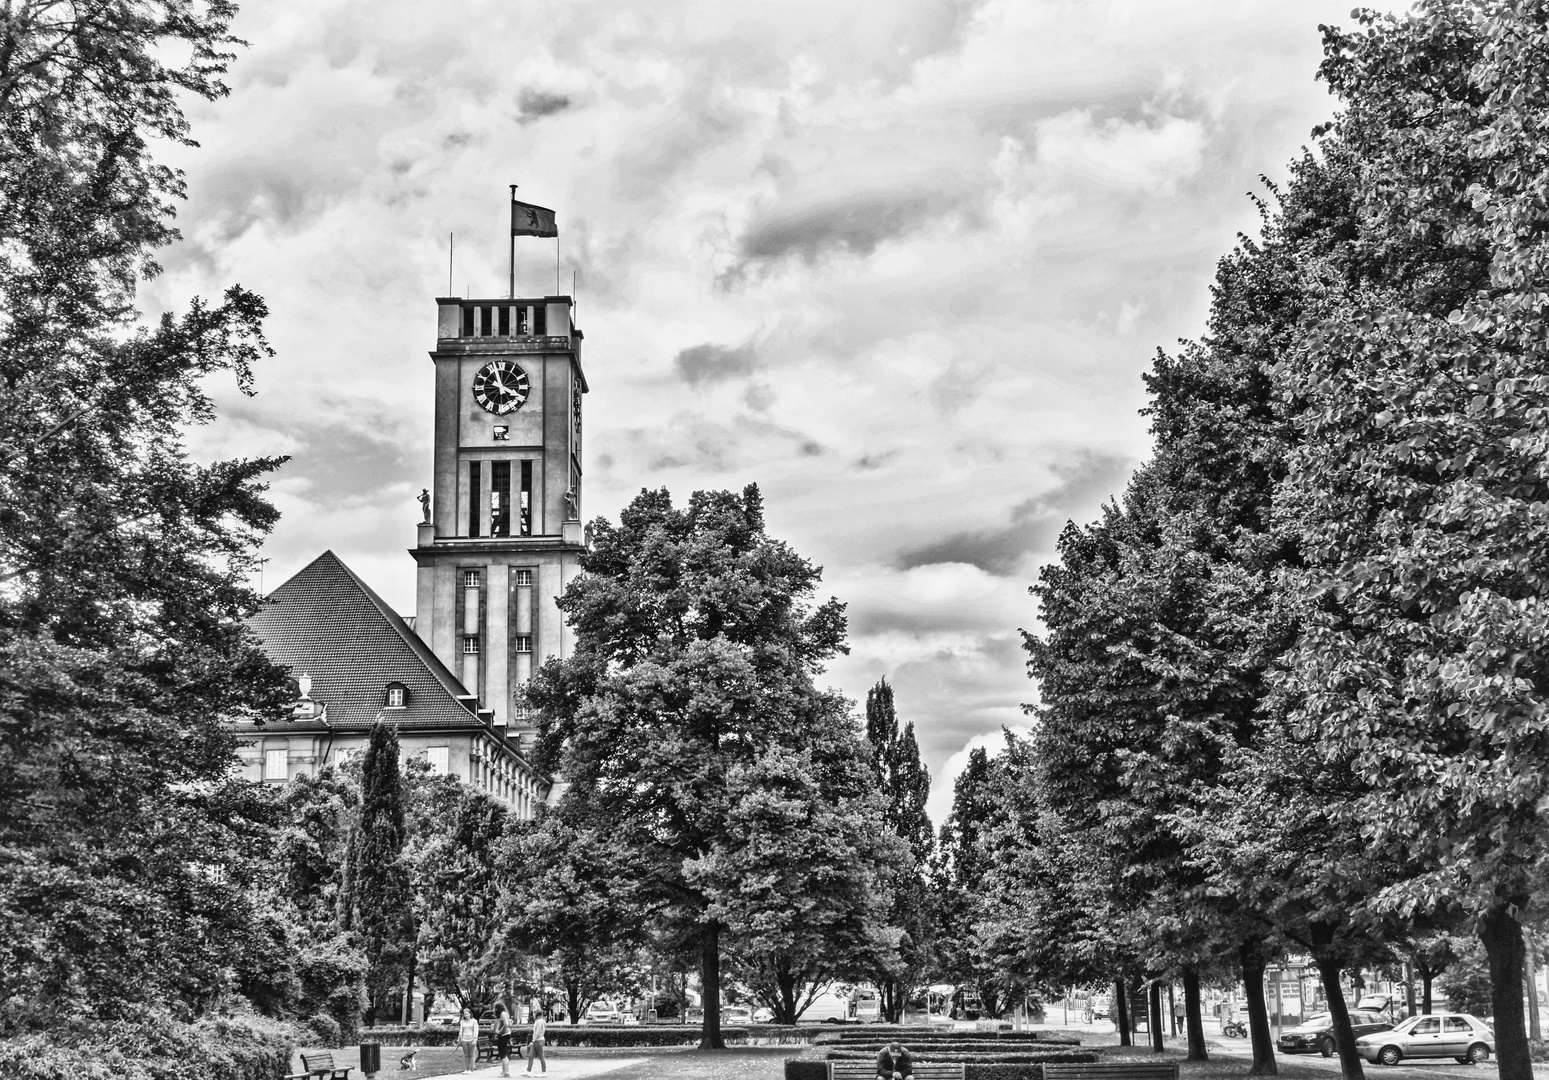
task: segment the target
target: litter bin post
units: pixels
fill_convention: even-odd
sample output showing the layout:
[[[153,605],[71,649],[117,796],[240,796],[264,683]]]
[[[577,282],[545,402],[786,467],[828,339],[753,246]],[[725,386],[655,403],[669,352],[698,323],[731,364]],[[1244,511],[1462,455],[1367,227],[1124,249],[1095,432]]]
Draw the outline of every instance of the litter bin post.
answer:
[[[360,1071],[368,1077],[372,1076],[381,1071],[381,1046],[377,1043],[361,1043],[359,1049]]]

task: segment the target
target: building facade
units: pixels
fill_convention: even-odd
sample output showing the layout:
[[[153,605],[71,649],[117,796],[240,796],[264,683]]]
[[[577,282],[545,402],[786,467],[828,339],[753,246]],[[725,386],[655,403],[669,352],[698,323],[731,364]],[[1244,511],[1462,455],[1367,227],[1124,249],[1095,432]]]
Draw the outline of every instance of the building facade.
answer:
[[[531,817],[550,792],[549,780],[533,766],[513,730],[494,726],[492,718],[396,612],[329,550],[272,592],[250,624],[269,657],[291,670],[297,682],[298,698],[288,715],[238,727],[242,776],[255,782],[282,783],[342,762],[348,755],[364,752],[374,725],[384,721],[397,727],[403,759],[422,757],[433,772],[453,775],[505,803],[520,816]]]
[[[436,348],[429,354],[435,367],[435,450],[430,506],[412,554],[418,564],[416,632],[501,726],[513,728],[527,746],[536,733],[521,709],[520,692],[543,657],[569,655],[568,629],[554,601],[579,571],[578,557],[584,552],[582,522],[582,399],[588,389],[581,365],[581,333],[572,325],[570,296],[489,300],[439,298]]]
[[[316,771],[364,749],[375,722],[395,723],[405,757],[422,756],[435,771],[456,775],[530,817],[552,788],[529,759],[537,731],[522,709],[522,689],[543,657],[570,655],[569,631],[555,601],[578,572],[585,547],[581,520],[582,398],[587,391],[570,296],[525,299],[439,299],[434,351],[434,449],[432,485],[421,497],[424,514],[411,555],[417,564],[416,613],[411,626],[329,551],[271,593],[252,625],[267,653],[297,678],[298,702],[285,718],[239,727],[243,774],[251,780],[276,783]]]

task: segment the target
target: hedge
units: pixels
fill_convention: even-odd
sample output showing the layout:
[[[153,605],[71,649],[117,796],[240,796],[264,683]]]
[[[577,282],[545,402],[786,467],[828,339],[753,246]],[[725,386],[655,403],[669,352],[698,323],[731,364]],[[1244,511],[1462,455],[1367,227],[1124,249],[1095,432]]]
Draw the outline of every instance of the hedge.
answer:
[[[1004,1063],[988,1064],[965,1064],[965,1080],[1043,1080],[1042,1064],[1008,1064]]]
[[[943,1063],[1030,1064],[1053,1063],[1087,1064],[1099,1061],[1098,1055],[1091,1052],[1062,1052],[1034,1053],[1015,1050],[978,1052],[916,1052],[910,1047],[911,1054],[916,1060]],[[876,1054],[871,1053],[836,1050],[828,1054],[829,1060],[872,1060]]]
[[[828,1080],[828,1067],[826,1062],[806,1060],[787,1060],[784,1064],[784,1080]]]
[[[702,1035],[700,1025],[635,1026],[571,1025],[551,1024],[546,1027],[546,1040],[549,1045],[579,1047],[675,1046],[696,1044]],[[450,1046],[456,1043],[458,1031],[456,1027],[444,1025],[413,1025],[406,1027],[380,1027],[361,1030],[361,1040],[396,1046]],[[729,1043],[745,1042],[758,1029],[745,1027],[721,1027],[722,1037]],[[531,1037],[531,1026],[513,1026],[513,1042],[526,1043]],[[767,1030],[791,1032],[792,1028],[771,1028]]]
[[[1060,1045],[1080,1045],[1080,1037],[1066,1032],[1043,1031],[1005,1032],[972,1030],[955,1031],[951,1029],[931,1028],[898,1029],[894,1032],[875,1025],[868,1025],[862,1029],[845,1029],[837,1033],[840,1042],[863,1041],[881,1042],[897,1038],[908,1044],[912,1038],[919,1041],[933,1041],[943,1039],[984,1040],[1007,1042],[1033,1042]]]
[[[137,1023],[121,1022],[100,1025],[76,1038],[66,1034],[32,1035],[0,1040],[0,1075],[11,1080],[184,1080],[191,1075],[217,1076],[225,1080],[273,1080],[288,1073],[296,1035],[288,1025],[253,1015],[206,1018],[190,1026],[160,1016]]]

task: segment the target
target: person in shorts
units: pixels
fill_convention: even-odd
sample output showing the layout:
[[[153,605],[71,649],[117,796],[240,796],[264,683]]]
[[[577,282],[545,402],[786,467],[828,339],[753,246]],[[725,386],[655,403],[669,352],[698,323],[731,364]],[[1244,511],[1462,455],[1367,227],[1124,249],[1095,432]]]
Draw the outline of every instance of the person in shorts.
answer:
[[[497,1056],[501,1062],[501,1077],[509,1077],[509,1061],[512,1047],[511,1022],[503,1003],[496,1003],[494,1010],[495,1014],[493,1028]]]

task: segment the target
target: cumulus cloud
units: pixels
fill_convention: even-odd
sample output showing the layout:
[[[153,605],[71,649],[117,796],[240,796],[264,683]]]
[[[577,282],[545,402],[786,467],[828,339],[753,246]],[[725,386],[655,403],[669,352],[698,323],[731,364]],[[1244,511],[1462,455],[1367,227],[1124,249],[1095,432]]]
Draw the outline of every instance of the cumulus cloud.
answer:
[[[1030,694],[1016,628],[1036,623],[1026,585],[1066,517],[1087,521],[1148,450],[1140,377],[1154,345],[1201,332],[1215,261],[1257,217],[1242,193],[1261,171],[1276,176],[1333,106],[1313,76],[1320,57],[1317,23],[1347,20],[1345,0],[873,0],[691,5],[675,0],[544,6],[446,0],[434,21],[409,0],[280,0],[242,8],[235,31],[254,46],[236,61],[229,98],[190,106],[198,149],[168,148],[167,163],[186,170],[191,196],[177,221],[187,239],[162,257],[168,273],[140,291],[151,315],[238,281],[266,296],[276,357],[261,367],[256,400],[216,386],[225,422],[199,432],[201,454],[294,453],[274,491],[284,515],[265,551],[277,576],[331,546],[405,614],[414,609],[413,494],[430,482],[435,296],[507,294],[507,184],[560,213],[561,237],[517,243],[516,292],[537,297],[578,284],[588,380],[586,513],[613,516],[640,488],[764,487],[771,530],[827,569],[826,588],[850,603],[852,652],[828,676],[857,699],[884,673],[895,685],[941,791],[965,745],[1019,723]]]
[[[675,370],[682,380],[692,386],[708,382],[718,382],[746,376],[754,372],[758,365],[758,355],[751,342],[734,348],[705,342],[679,351],[673,362]]]
[[[738,248],[743,265],[795,256],[809,263],[830,252],[843,252],[863,256],[871,255],[879,245],[926,229],[949,230],[965,205],[961,196],[939,191],[885,191],[861,193],[797,208],[779,209],[757,218],[739,240]]]
[[[1078,512],[1091,513],[1093,505],[1120,491],[1134,464],[1130,459],[1100,452],[1082,451],[1072,461],[1055,463],[1051,468],[1058,480],[1052,489],[1016,504],[1010,511],[1010,520],[1002,525],[959,532],[901,553],[899,563],[904,569],[940,563],[965,563],[997,575],[1006,576],[1020,569],[1029,553],[1047,553],[1068,520]]]
[[[518,96],[519,123],[528,124],[544,117],[553,115],[571,107],[572,102],[570,97],[563,94],[546,92],[530,88],[524,88]]]

